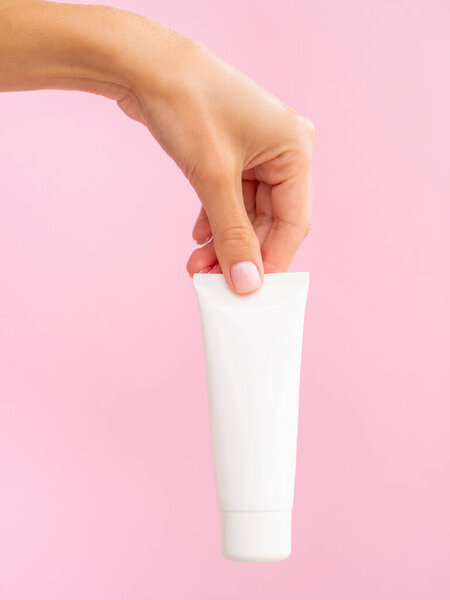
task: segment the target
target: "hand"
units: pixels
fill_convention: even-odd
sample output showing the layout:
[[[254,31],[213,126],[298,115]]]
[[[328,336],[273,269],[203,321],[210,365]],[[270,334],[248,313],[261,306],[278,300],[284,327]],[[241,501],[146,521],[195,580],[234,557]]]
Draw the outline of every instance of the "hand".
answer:
[[[311,123],[241,73],[194,41],[165,30],[160,43],[166,49],[160,65],[166,75],[158,96],[154,92],[154,77],[148,76],[148,66],[142,61],[134,74],[132,90],[119,100],[119,106],[130,116],[146,124],[156,139],[183,171],[198,194],[202,207],[192,233],[195,241],[203,245],[192,253],[187,266],[190,275],[199,272],[223,272],[231,289],[239,293],[250,293],[259,287],[264,273],[283,271],[287,269],[298,247],[308,233],[311,225],[311,179],[310,168],[314,129]],[[154,43],[154,39],[144,33],[139,42],[139,53],[145,57],[147,45]]]
[[[190,274],[197,272],[222,272],[233,291],[243,294],[257,290],[265,273],[287,270],[298,247],[310,230],[310,166],[314,131],[311,123],[244,75],[208,51],[203,45],[139,15],[103,6],[69,5],[33,0],[0,0],[0,90],[18,90],[51,88],[84,90],[104,95],[115,100],[127,115],[145,124],[166,152],[175,160],[197,192],[202,208],[193,230],[193,238],[202,246],[192,253],[187,266]]]

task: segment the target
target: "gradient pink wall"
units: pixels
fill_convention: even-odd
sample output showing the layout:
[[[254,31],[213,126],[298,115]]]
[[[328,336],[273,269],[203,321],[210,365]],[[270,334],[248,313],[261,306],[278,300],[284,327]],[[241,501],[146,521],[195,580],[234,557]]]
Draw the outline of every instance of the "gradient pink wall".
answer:
[[[304,341],[297,478],[292,557],[284,563],[242,564],[225,561],[220,554],[219,524],[210,453],[204,361],[196,299],[184,266],[191,247],[190,230],[198,208],[194,192],[142,126],[130,121],[107,99],[75,93],[45,92],[0,95],[0,600],[226,600],[297,600],[448,599],[450,595],[450,401],[449,367],[450,311],[449,245],[450,219],[448,175],[450,11],[447,1],[286,0],[282,2],[123,0],[116,5],[145,13],[199,39],[316,122],[317,134],[314,175],[313,232],[297,256],[293,269],[311,271],[311,285]]]

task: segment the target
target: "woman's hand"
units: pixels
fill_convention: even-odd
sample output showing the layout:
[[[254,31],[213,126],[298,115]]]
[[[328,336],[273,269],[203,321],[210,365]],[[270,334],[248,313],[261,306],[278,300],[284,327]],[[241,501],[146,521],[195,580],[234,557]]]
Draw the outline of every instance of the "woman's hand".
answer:
[[[242,294],[254,291],[261,285],[263,274],[287,269],[298,247],[310,230],[310,165],[314,133],[312,124],[240,72],[211,53],[202,45],[141,16],[107,7],[64,5],[37,1],[23,0],[21,16],[16,16],[22,35],[26,20],[23,7],[32,7],[34,27],[43,39],[40,46],[33,35],[33,55],[27,59],[32,65],[22,76],[17,66],[12,77],[19,81],[5,89],[28,89],[26,79],[33,79],[33,87],[52,87],[87,90],[113,98],[127,115],[145,124],[166,152],[176,161],[198,194],[202,207],[193,231],[194,240],[203,245],[193,252],[188,262],[188,272],[223,272],[231,289]],[[14,38],[12,45],[21,45],[19,55],[27,54],[23,47],[23,43]],[[32,68],[33,56],[40,66]],[[49,40],[44,38],[48,22]]]
[[[121,108],[131,116],[145,123],[161,145],[183,171],[201,199],[202,208],[193,230],[194,241],[204,245],[193,252],[188,263],[188,273],[211,271],[223,272],[230,287],[239,293],[247,293],[259,288],[264,272],[283,271],[287,269],[298,247],[309,231],[311,222],[310,199],[310,167],[313,137],[313,125],[238,71],[215,56],[196,42],[167,31],[168,39],[159,42],[168,46],[160,65],[165,74],[159,95],[155,96],[151,77],[147,76],[147,64],[140,63],[133,79],[133,90],[119,101]],[[143,34],[141,52],[144,56],[146,46],[152,43],[152,36]]]

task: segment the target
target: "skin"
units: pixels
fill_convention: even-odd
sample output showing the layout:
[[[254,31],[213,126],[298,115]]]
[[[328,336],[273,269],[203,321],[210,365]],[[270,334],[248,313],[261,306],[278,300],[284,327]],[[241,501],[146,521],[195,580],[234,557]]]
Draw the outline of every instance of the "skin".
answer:
[[[68,5],[38,0],[0,0],[0,91],[44,89],[71,89],[100,94],[114,100],[127,115],[145,125],[186,176],[199,197],[202,207],[193,229],[193,238],[200,245],[189,258],[187,268],[190,275],[199,272],[222,272],[232,290],[237,292],[231,276],[231,266],[244,261],[255,263],[262,281],[264,273],[286,271],[297,249],[308,233],[311,225],[311,160],[314,132],[312,123],[197,42],[140,15],[104,6]]]

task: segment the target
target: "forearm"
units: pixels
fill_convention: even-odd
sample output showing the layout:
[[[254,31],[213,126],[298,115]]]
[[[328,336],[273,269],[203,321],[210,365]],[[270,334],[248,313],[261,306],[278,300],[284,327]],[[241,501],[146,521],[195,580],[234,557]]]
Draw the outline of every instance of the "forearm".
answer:
[[[121,94],[121,90],[128,91],[133,85],[135,75],[138,71],[139,49],[136,45],[132,30],[145,26],[150,36],[161,37],[164,28],[149,20],[128,12],[105,6],[75,5],[33,0],[0,0],[0,91],[11,91],[45,89],[73,89],[102,94],[117,99]],[[147,75],[151,79],[152,71],[147,66],[154,59],[154,86],[158,87],[158,42],[156,38],[154,57],[150,56],[146,47]]]

